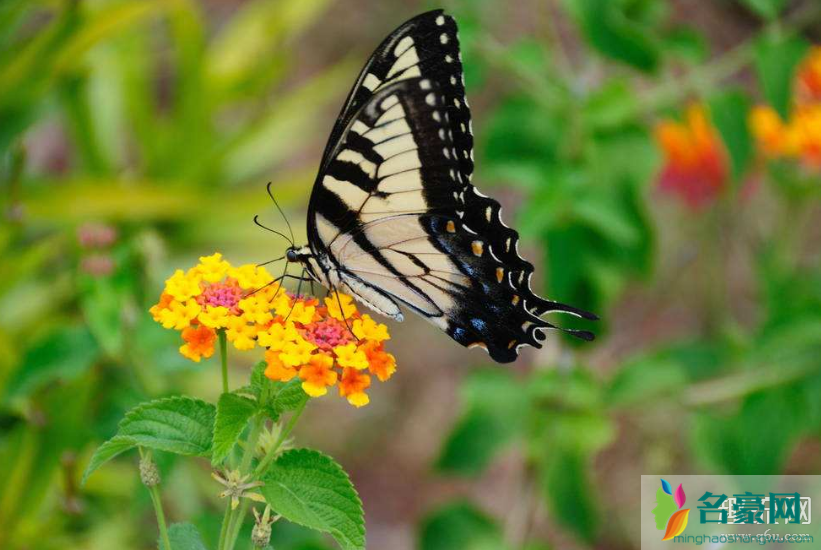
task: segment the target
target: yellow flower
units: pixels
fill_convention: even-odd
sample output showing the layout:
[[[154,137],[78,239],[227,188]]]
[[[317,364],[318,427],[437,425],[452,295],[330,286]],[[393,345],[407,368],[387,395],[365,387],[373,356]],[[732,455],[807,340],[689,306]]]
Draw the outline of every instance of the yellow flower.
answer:
[[[286,324],[274,323],[265,330],[260,330],[257,335],[257,343],[262,347],[268,348],[273,351],[281,351],[286,343],[296,342],[300,337],[292,322]]]
[[[222,328],[226,326],[229,315],[229,311],[227,307],[221,306],[206,306],[203,312],[199,314],[198,319],[201,324],[207,327],[214,328]]]
[[[161,323],[164,328],[169,329],[182,330],[189,326],[192,320],[198,316],[202,308],[196,301],[190,300],[183,303],[176,301],[172,301],[166,309],[159,311],[159,318]]]
[[[360,340],[367,339],[379,342],[390,339],[387,326],[374,321],[369,315],[366,314],[353,322],[352,330],[355,336]]]
[[[197,274],[185,274],[182,270],[177,269],[172,277],[166,280],[165,292],[170,295],[176,300],[180,302],[184,302],[192,298],[201,294],[202,290],[200,286],[201,277]]]
[[[280,360],[287,366],[295,367],[307,364],[311,359],[313,350],[317,347],[299,336],[294,342],[287,342],[283,345],[281,353],[279,355]]]
[[[270,311],[270,305],[266,297],[255,294],[239,301],[239,307],[243,312],[243,316],[248,322],[261,324],[265,324],[271,321],[273,317]]]
[[[249,324],[241,317],[237,317],[233,316],[228,318],[226,334],[228,341],[232,342],[235,348],[239,350],[249,350],[256,346],[255,340],[258,330],[258,326]]]
[[[221,253],[214,253],[213,255],[200,257],[200,264],[192,269],[206,281],[213,283],[221,280],[228,272],[231,266],[227,261],[223,260]]]
[[[251,264],[247,264],[236,268],[229,269],[228,275],[237,280],[241,288],[245,290],[255,290],[263,287],[274,279],[263,266],[258,266]]]
[[[303,380],[302,387],[306,394],[312,397],[318,397],[327,394],[327,387],[335,384],[338,376],[336,372],[332,370],[333,361],[329,356],[322,354],[317,354],[310,357],[310,363],[302,367],[299,372],[299,376]]]
[[[357,349],[357,345],[353,342],[348,344],[334,347],[333,351],[336,356],[337,363],[341,366],[353,368],[359,370],[368,368],[368,360],[364,351]]]
[[[325,298],[325,303],[330,316],[340,321],[343,321],[351,316],[357,311],[356,307],[353,303],[353,299],[349,296],[339,293],[335,293]],[[342,306],[342,312],[340,312],[340,303]]]
[[[295,303],[290,313],[286,315],[289,320],[303,324],[307,324],[311,322],[316,311],[316,307],[312,305],[307,306],[302,302],[300,301]]]

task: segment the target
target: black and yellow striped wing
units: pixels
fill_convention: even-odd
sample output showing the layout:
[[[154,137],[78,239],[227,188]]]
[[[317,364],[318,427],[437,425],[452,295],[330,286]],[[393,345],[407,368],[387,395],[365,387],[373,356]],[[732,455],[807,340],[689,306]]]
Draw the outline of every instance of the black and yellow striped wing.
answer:
[[[446,331],[457,343],[485,348],[496,361],[512,362],[523,345],[541,346],[543,329],[555,327],[539,317],[548,311],[563,311],[594,319],[591,314],[538,297],[529,289],[533,266],[517,254],[518,233],[502,223],[499,203],[479,193],[470,182],[473,168],[473,146],[469,108],[465,98],[455,21],[439,10],[414,18],[394,32],[378,49],[355,85],[329,144],[311,197],[308,223],[309,245],[328,285],[343,288],[377,311],[401,320],[400,304],[411,309]],[[570,331],[583,338],[593,338],[590,332]]]

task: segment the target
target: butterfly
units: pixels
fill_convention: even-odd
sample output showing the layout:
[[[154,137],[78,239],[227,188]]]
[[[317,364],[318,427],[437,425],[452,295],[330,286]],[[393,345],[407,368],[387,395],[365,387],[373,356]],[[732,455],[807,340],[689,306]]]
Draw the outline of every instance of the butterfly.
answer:
[[[287,249],[286,261],[299,264],[310,279],[330,289],[344,291],[380,314],[401,321],[403,306],[430,321],[463,346],[484,348],[496,362],[513,362],[523,346],[541,347],[545,329],[560,328],[540,318],[545,313],[559,311],[595,321],[595,314],[537,296],[529,286],[534,267],[518,254],[518,233],[502,223],[499,202],[480,193],[471,183],[474,161],[470,110],[466,99],[456,22],[440,9],[413,17],[390,34],[371,56],[350,92],[330,136],[310,198],[307,217],[308,245]],[[561,329],[587,341],[594,338],[590,331]]]

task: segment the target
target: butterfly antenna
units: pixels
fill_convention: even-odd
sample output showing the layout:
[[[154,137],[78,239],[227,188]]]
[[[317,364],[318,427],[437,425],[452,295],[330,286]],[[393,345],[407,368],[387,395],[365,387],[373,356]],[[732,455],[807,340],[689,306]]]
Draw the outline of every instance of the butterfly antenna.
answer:
[[[262,290],[275,283],[282,281],[287,275],[287,270],[290,262],[286,262],[282,275],[276,278],[271,281],[247,294],[246,297],[253,295]],[[281,284],[274,296],[274,300],[278,295],[282,287]]]
[[[270,260],[266,262],[257,264],[257,267],[261,267],[267,265],[280,261],[286,258],[286,256],[282,256],[282,257]]]
[[[291,226],[287,218],[274,196],[271,189],[272,187],[272,182],[268,181],[266,188],[269,195],[286,224],[288,228],[291,238],[292,245],[294,244],[295,240],[294,234]]]
[[[262,224],[259,220],[259,215],[254,215],[254,223],[259,227],[280,236],[289,242],[292,246],[296,246],[295,245],[294,241],[284,234],[280,232],[270,228]]]

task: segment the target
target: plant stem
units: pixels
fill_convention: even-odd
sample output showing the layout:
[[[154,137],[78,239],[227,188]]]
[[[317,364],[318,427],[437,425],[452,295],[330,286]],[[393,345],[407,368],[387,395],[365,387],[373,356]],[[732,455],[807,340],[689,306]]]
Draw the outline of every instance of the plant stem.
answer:
[[[290,434],[305,408],[307,401],[306,399],[293,413],[288,423],[281,433],[279,437],[275,443],[258,465],[254,471],[254,478],[258,478],[263,473],[275,456],[279,448]]]
[[[221,527],[219,540],[218,545],[218,550],[224,550],[225,546],[225,540],[226,540],[232,515],[232,510],[229,501],[226,505],[226,507]]]
[[[155,510],[160,536],[165,550],[172,550],[172,548],[168,534],[165,518],[158,486],[155,485],[149,488],[152,502]]]
[[[235,544],[246,513],[248,508],[248,500],[244,498],[237,509],[231,510],[225,537],[223,542],[225,550],[232,550]],[[245,450],[239,468],[240,472],[245,473],[250,470],[251,462],[255,453],[255,449],[265,422],[264,417],[258,416],[253,420],[249,434],[246,441]]]
[[[227,393],[229,391],[228,386],[228,377],[227,354],[227,337],[224,329],[220,329],[218,333],[220,349],[221,366],[222,378],[222,383],[223,393]]]

